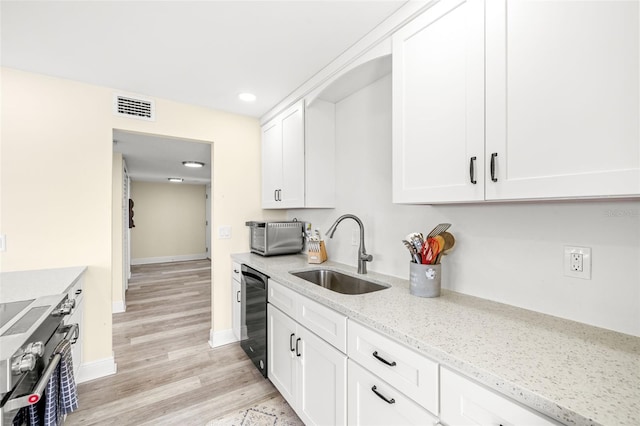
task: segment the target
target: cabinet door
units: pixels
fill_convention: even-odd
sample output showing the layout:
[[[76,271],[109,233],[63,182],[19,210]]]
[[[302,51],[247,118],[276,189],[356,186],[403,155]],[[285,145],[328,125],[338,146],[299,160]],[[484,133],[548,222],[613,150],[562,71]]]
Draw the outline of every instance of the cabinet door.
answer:
[[[639,3],[635,1],[541,1],[502,0],[487,2],[486,78],[486,126],[487,170],[486,199],[538,198],[628,195],[640,193],[639,28]],[[491,154],[495,155],[495,183],[490,178]]]
[[[305,206],[305,153],[304,148],[305,144],[304,135],[304,101],[300,101],[292,107],[283,113],[281,120],[282,132],[282,182],[279,207],[286,208],[296,208]]]
[[[232,296],[231,300],[232,306],[232,329],[235,336],[237,340],[241,340],[241,283],[232,278]]]
[[[268,377],[285,399],[295,408],[296,404],[297,378],[296,367],[297,369],[297,359],[295,349],[296,338],[300,337],[296,335],[296,322],[280,311],[272,305],[268,303],[267,308],[268,334],[268,347],[267,351]]]
[[[439,2],[395,34],[392,39],[393,51],[393,150],[393,201],[397,203],[446,202],[480,200],[484,198],[483,176],[484,172],[484,2],[480,0],[445,0]]]
[[[518,404],[463,377],[445,368],[441,368],[441,421],[448,426],[493,425],[523,425],[550,426],[559,424]]]
[[[300,355],[298,367],[299,381],[298,401],[296,411],[305,425],[346,425],[346,373],[347,357],[343,354],[302,326],[298,326],[297,335],[301,338],[298,354]]]
[[[412,425],[418,426],[435,425],[439,421],[436,417],[378,377],[349,359],[348,364],[348,393],[349,425],[365,426]]]
[[[262,208],[269,208],[279,207],[278,199],[279,195],[278,191],[281,190],[282,182],[282,129],[280,120],[276,118],[262,127]]]

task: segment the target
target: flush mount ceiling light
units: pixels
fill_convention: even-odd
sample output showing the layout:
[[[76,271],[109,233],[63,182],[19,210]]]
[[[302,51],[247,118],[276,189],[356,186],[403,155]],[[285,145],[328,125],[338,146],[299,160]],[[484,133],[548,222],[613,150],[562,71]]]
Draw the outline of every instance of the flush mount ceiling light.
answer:
[[[203,162],[191,161],[183,161],[182,163],[185,167],[196,168],[200,168],[204,167],[205,164]]]
[[[245,102],[253,102],[256,100],[256,96],[254,94],[244,92],[246,93],[240,93],[238,96],[239,99]]]
[[[184,179],[182,178],[170,177],[172,178],[168,178],[168,181],[173,182],[179,183],[183,182]]]

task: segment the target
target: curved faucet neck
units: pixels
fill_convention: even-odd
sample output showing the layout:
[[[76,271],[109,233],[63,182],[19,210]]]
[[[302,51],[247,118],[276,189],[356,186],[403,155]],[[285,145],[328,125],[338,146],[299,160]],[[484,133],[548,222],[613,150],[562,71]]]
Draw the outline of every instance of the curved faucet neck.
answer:
[[[367,254],[366,252],[364,240],[364,226],[361,220],[356,216],[352,214],[344,214],[337,219],[329,229],[326,234],[332,239],[335,232],[339,223],[345,219],[352,219],[357,222],[359,227],[360,241],[358,252],[358,274],[367,274],[366,262],[372,261],[372,256]]]

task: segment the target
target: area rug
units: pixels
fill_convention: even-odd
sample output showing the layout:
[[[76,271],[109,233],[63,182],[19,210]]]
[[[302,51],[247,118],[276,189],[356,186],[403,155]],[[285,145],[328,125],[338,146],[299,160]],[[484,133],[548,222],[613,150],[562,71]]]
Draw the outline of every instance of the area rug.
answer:
[[[251,407],[242,409],[227,415],[221,418],[210,421],[206,426],[304,426],[304,424],[297,416],[293,410],[285,400],[280,396],[262,402]]]

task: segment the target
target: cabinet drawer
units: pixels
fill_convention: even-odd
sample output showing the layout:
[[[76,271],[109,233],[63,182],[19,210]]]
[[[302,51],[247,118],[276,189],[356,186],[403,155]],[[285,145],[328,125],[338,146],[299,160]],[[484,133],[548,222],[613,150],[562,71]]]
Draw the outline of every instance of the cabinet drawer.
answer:
[[[441,368],[441,418],[443,423],[449,426],[464,425],[478,425],[499,424],[506,425],[515,424],[543,426],[560,425],[554,421],[530,410],[509,399],[494,392],[480,385],[445,368]]]
[[[438,413],[438,364],[394,341],[370,329],[350,320],[348,324],[349,339],[348,344],[348,356],[355,361],[433,413]]]
[[[285,287],[277,282],[270,279],[268,281],[268,302],[279,308],[283,312],[295,319],[296,311],[296,307],[298,294],[294,291]]]
[[[438,421],[436,417],[384,381],[349,359],[348,364],[348,401],[349,425],[371,426],[376,425],[384,426],[389,425],[418,425],[422,426],[431,425],[436,425]]]
[[[342,352],[346,354],[347,317],[337,312],[303,296],[298,295],[297,313],[296,320],[311,331]]]
[[[236,262],[232,262],[231,273],[233,281],[234,280],[240,282],[241,280],[241,264]]]

